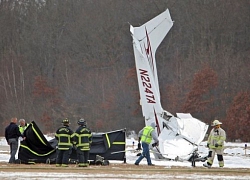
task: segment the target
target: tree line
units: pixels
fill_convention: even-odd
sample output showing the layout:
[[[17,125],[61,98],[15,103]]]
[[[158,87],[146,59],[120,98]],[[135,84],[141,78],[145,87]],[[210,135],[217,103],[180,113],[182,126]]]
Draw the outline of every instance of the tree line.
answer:
[[[135,68],[132,40],[129,30],[129,25],[139,26],[169,8],[174,24],[172,28],[156,52],[158,75],[163,108],[172,113],[181,112],[189,112],[195,117],[210,125],[215,118],[223,122],[223,127],[227,133],[228,140],[240,139],[244,141],[249,141],[250,133],[247,128],[250,124],[250,95],[249,91],[250,83],[249,77],[250,39],[250,0],[188,0],[184,1],[168,0],[77,0],[0,0],[0,6],[0,120],[2,124],[1,135],[12,117],[23,118],[28,122],[35,121],[44,133],[54,132],[61,123],[62,119],[67,117],[71,122],[71,126],[76,127],[77,120],[82,117],[86,119],[89,127],[94,131],[107,131],[125,128],[138,131],[144,124],[139,99],[139,92]]]

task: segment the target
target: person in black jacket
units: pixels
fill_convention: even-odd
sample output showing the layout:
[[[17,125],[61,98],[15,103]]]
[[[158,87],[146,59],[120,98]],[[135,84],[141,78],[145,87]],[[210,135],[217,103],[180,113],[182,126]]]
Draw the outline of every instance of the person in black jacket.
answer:
[[[90,146],[92,142],[92,134],[90,130],[90,129],[87,128],[87,124],[85,120],[82,117],[79,121],[78,119],[78,124],[79,126],[75,133],[75,139],[77,150],[78,166],[81,167],[86,167],[89,165],[88,160],[89,160],[89,156]]]
[[[16,159],[15,161],[15,155],[17,151],[18,147],[18,139],[19,137],[23,137],[23,140],[25,140],[25,137],[20,133],[19,128],[17,124],[17,119],[16,117],[11,119],[11,123],[5,128],[5,137],[8,144],[9,146],[10,144],[10,156],[9,163],[15,163]]]
[[[58,146],[57,150],[58,150],[56,161],[56,166],[58,167],[62,166],[63,167],[68,167],[69,158],[72,151],[73,144],[74,132],[69,128],[69,124],[70,124],[68,119],[64,119],[62,122],[63,126],[59,128],[56,132],[55,137],[58,141]]]

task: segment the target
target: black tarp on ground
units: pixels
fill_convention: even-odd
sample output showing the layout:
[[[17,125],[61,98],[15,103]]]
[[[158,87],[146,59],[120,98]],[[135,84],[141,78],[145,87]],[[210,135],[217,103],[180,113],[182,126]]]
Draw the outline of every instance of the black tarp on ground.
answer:
[[[56,157],[56,153],[57,139],[52,139],[51,141],[47,141],[47,140],[34,121],[30,123],[30,124],[25,131],[26,140],[22,141],[19,149],[18,158],[21,163],[27,163],[31,162],[40,163],[48,163],[48,160],[50,160],[50,163],[53,163]],[[90,152],[90,160],[96,161],[96,154],[102,157],[106,160],[118,160],[125,161],[126,135],[126,129],[120,129],[122,130],[113,131],[105,133],[93,133],[93,137]],[[77,160],[76,151],[73,148],[70,158],[73,160]],[[119,152],[121,153],[114,153]]]

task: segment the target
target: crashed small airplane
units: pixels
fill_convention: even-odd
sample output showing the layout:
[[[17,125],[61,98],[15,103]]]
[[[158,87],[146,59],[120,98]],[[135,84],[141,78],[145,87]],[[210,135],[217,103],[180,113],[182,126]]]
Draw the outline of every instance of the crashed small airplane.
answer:
[[[159,142],[159,146],[154,148],[154,155],[156,159],[183,160],[189,160],[196,153],[197,155],[198,146],[204,138],[208,128],[208,125],[193,117],[188,113],[177,113],[176,117],[169,112],[163,109],[161,105],[161,100],[159,88],[156,64],[155,54],[158,47],[165,37],[173,25],[173,23],[168,9],[154,18],[139,27],[134,27],[130,24],[130,30],[133,40],[133,47],[138,81],[140,94],[140,102],[142,109],[143,116],[145,119],[145,124],[149,125],[153,122],[157,123],[156,131],[158,135]]]

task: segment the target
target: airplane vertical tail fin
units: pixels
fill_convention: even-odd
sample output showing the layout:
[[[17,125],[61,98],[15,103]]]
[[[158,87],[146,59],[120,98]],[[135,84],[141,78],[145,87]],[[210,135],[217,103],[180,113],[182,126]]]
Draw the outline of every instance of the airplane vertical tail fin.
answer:
[[[135,57],[137,74],[138,77],[140,94],[143,116],[147,119],[153,116],[155,112],[159,114],[163,112],[161,105],[158,79],[156,65],[155,57],[155,53],[159,45],[163,40],[173,25],[173,22],[170,16],[169,10],[168,9],[162,13],[146,23],[139,27],[130,26],[130,31],[133,38],[133,45]]]
[[[143,44],[148,44],[148,40],[150,39],[150,44],[153,52],[155,53],[155,52],[159,45],[165,37],[173,25],[173,22],[171,18],[169,10],[167,8],[167,10],[157,16],[139,27],[136,27],[130,26],[130,31],[135,38],[140,42],[143,41]]]

